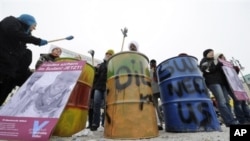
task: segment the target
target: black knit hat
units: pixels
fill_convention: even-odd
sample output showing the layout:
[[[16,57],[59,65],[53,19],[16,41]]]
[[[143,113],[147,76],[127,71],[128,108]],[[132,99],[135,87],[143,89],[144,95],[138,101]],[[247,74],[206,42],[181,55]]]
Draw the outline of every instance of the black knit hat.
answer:
[[[153,59],[149,61],[151,62],[149,63],[153,63],[156,64],[156,60],[154,59]]]
[[[212,49],[206,49],[203,53],[203,57],[207,57],[207,54],[212,51],[214,50]]]

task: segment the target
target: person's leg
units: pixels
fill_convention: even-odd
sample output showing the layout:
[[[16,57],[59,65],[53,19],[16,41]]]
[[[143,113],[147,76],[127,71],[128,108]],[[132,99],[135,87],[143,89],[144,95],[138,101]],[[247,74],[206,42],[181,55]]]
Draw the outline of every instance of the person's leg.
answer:
[[[4,103],[9,94],[12,90],[14,88],[15,84],[13,81],[13,79],[9,77],[10,78],[6,78],[5,76],[5,78],[0,76],[0,105],[1,107]]]
[[[102,107],[101,105],[102,110],[100,111],[102,111],[101,116],[101,124],[104,128],[105,115],[105,99],[103,99],[102,102]]]
[[[209,85],[208,87],[213,94],[216,99],[218,105],[218,109],[224,122],[225,122],[226,126],[229,126],[231,124],[236,124],[239,122],[235,121],[234,117],[232,113],[229,109],[227,105],[227,100],[228,100],[224,93],[222,88],[221,85],[217,84],[212,84],[214,85]]]
[[[153,94],[153,100],[155,108],[157,119],[158,128],[159,130],[163,130],[163,124],[162,126],[163,122],[161,114],[159,107],[158,99],[160,96],[159,95],[161,94],[157,93],[155,94]]]
[[[88,127],[86,128],[91,128],[92,124],[93,116],[93,109],[94,101],[93,103],[94,99],[94,89],[92,89],[91,92],[89,105],[88,116]]]
[[[160,121],[163,125],[164,117],[163,112],[161,112],[160,107],[158,100],[159,98],[161,101],[160,93],[158,93],[157,96],[158,97],[157,100],[157,106],[158,104],[157,109],[159,116]]]
[[[93,108],[89,108],[88,113],[88,124],[87,128],[89,128],[90,129],[92,125],[93,115]]]
[[[160,125],[162,126],[163,122],[163,116],[160,110],[159,104],[158,100],[160,99],[160,93],[155,93],[157,94],[153,94],[153,98],[155,105],[156,110],[159,120]]]
[[[95,90],[94,93],[94,98],[93,113],[93,117],[91,130],[94,131],[98,130],[97,129],[100,125],[100,120],[101,108],[103,93],[101,91],[97,90]]]
[[[241,104],[243,112],[248,123],[249,121],[250,123],[250,108],[247,102],[248,101],[242,101]]]
[[[101,115],[101,126],[104,127],[105,116],[105,112],[106,111],[102,110]]]
[[[234,113],[233,109],[234,109],[230,104],[230,100],[232,99],[229,95],[227,91],[228,90],[223,90],[224,94],[224,96],[226,99],[226,104],[231,113],[234,115]]]
[[[236,99],[235,94],[234,96],[233,92],[229,91],[229,93],[233,100],[234,108],[234,113],[237,120],[242,124],[243,124],[247,121],[246,120],[244,116],[243,108],[242,107],[242,103],[241,105],[242,102]]]
[[[235,112],[231,109],[233,109],[235,108],[230,105],[230,100],[232,99],[230,95],[230,91],[231,92],[228,88],[227,86],[221,86],[223,92],[226,102],[226,104],[229,110],[232,114],[234,119],[236,120],[238,119],[235,119]]]

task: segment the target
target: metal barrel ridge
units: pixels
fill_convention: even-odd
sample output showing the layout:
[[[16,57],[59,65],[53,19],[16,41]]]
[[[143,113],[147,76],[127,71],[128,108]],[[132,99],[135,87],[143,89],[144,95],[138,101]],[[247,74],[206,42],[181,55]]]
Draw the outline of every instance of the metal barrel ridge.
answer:
[[[74,134],[82,130],[86,127],[86,124],[88,116],[89,103],[92,86],[94,78],[94,67],[88,63],[86,63],[82,70],[82,71],[78,80],[76,84],[71,93],[71,95],[67,104],[57,124],[53,133],[53,135],[57,136],[66,137],[72,136]],[[78,61],[78,59],[72,58],[60,58],[55,61]]]
[[[200,70],[197,63],[197,58],[190,56],[178,56],[166,60],[160,63],[157,67],[157,75],[159,82],[160,93],[162,104],[164,116],[165,126],[165,130],[169,132],[186,132],[209,131],[216,131],[221,130],[221,128],[214,109],[212,102],[210,98],[205,84],[204,79]]]
[[[106,109],[104,129],[104,135],[106,138],[121,139],[133,139],[150,138],[158,136],[158,130],[155,109],[153,105],[152,98],[152,91],[150,82],[149,63],[148,59],[145,55],[141,53],[128,51],[124,51],[116,54],[109,59],[108,64],[108,68],[106,102]]]

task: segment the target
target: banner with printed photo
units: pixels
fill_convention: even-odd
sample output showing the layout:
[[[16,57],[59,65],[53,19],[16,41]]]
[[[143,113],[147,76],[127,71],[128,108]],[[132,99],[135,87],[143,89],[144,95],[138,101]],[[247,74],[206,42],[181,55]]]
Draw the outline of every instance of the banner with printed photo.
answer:
[[[18,90],[11,98],[0,110],[0,139],[12,140],[39,141],[48,141],[62,113],[68,102],[71,93],[75,85],[78,80],[86,61],[76,61],[72,62],[66,61],[68,62],[61,62],[45,63],[40,66],[29,78]]]
[[[246,91],[245,90],[243,84],[238,75],[233,67],[234,66],[230,63],[232,62],[225,61],[220,59],[219,61],[224,64],[223,65],[222,67],[224,72],[224,73],[231,88],[231,89],[233,92],[235,96],[238,100],[248,100],[249,98]]]

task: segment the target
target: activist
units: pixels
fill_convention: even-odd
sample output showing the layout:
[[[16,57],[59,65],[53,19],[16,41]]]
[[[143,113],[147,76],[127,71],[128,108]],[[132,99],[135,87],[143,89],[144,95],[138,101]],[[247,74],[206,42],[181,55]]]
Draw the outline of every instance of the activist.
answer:
[[[205,82],[207,86],[214,96],[216,100],[218,105],[218,109],[225,124],[228,128],[231,125],[236,125],[240,123],[235,119],[230,107],[229,100],[228,92],[226,87],[227,83],[223,73],[222,67],[222,63],[218,62],[219,63],[214,63],[216,62],[214,58],[214,53],[213,49],[206,49],[203,53],[203,57],[201,61],[200,62],[200,68],[203,74],[204,79],[205,77]]]
[[[0,107],[16,84],[17,77],[17,73],[22,74],[22,72],[18,72],[18,70],[25,70],[25,72],[28,68],[22,69],[18,69],[23,66],[20,63],[20,61],[23,61],[22,58],[30,58],[32,57],[30,53],[27,53],[27,48],[26,43],[29,43],[40,46],[46,45],[48,43],[47,40],[45,40],[32,36],[31,33],[36,27],[37,23],[34,17],[30,15],[26,14],[23,14],[18,17],[10,16],[9,16],[0,21]]]
[[[129,51],[140,51],[138,50],[139,46],[138,43],[136,41],[132,41],[130,42],[128,47]]]
[[[107,50],[106,54],[105,52],[105,57],[103,62],[100,65],[97,70],[95,77],[95,82],[93,86],[94,91],[93,110],[93,118],[91,127],[91,131],[96,131],[100,125],[101,109],[102,104],[104,103],[105,97],[106,88],[107,74],[107,63],[111,56],[114,55],[114,51],[111,49],[109,50]],[[102,120],[104,120],[103,118]],[[102,126],[104,126],[103,124]]]
[[[150,72],[151,84],[153,95],[153,100],[157,116],[158,128],[159,130],[163,130],[163,117],[162,112],[160,112],[159,104],[158,100],[162,97],[160,97],[160,92],[159,88],[158,81],[156,73],[156,69],[157,63],[155,59],[151,59],[153,60],[150,60]]]
[[[93,114],[94,100],[94,90],[92,87],[90,94],[89,106],[88,115],[88,124],[87,129],[91,129],[93,118]],[[94,86],[96,82],[96,77],[98,69],[100,65],[101,64],[97,64],[94,68],[95,68],[95,73],[94,80],[92,86]],[[102,121],[102,124],[104,124],[104,121]]]
[[[38,69],[42,63],[43,64],[45,62],[55,62],[57,58],[59,58],[62,52],[61,48],[57,47],[53,48],[51,51],[51,53],[44,54],[40,54],[40,57],[36,63],[35,68],[36,69]]]
[[[234,113],[236,117],[236,118],[239,122],[241,124],[250,124],[250,110],[248,104],[247,106],[247,101],[242,100],[244,101],[237,100],[237,99],[234,94],[234,93],[229,84],[229,81],[226,86],[227,90],[229,93],[229,94],[233,101],[233,105]],[[220,59],[226,61],[227,61],[225,56],[221,53],[218,53],[214,55],[215,59],[215,60]],[[235,67],[232,63],[234,69],[236,72],[236,74],[238,74],[240,70],[236,65]],[[226,76],[224,76],[225,78],[226,80]],[[216,61],[215,63],[217,63]],[[233,81],[235,81],[234,79]]]

